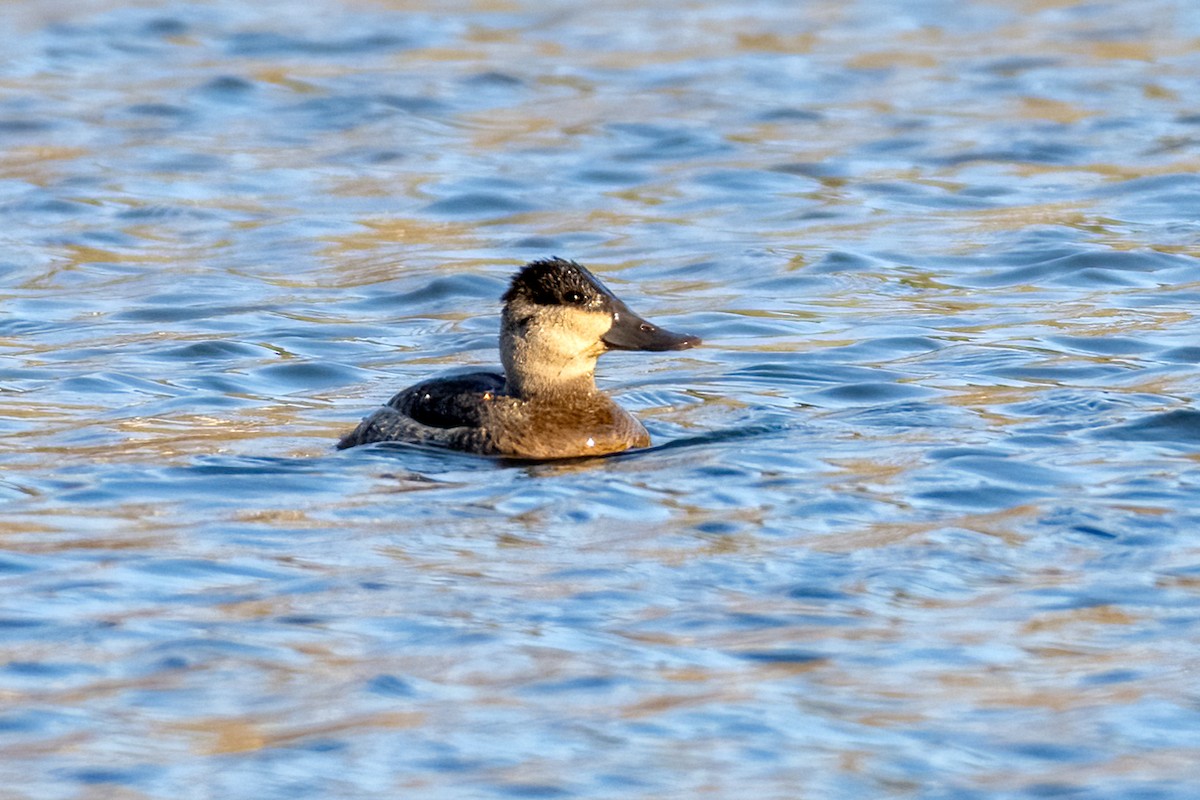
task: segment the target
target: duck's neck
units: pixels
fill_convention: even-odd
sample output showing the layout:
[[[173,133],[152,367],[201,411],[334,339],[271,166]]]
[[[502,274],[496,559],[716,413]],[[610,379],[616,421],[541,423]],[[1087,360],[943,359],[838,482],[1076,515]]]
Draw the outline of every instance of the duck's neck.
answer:
[[[540,380],[533,376],[508,372],[506,376],[506,390],[510,395],[526,400],[550,398],[565,398],[591,395],[597,392],[593,377],[589,376],[568,381],[558,380]]]
[[[512,339],[501,347],[501,358],[505,372],[507,394],[523,399],[531,399],[547,397],[567,397],[593,394],[597,391],[594,378],[596,355],[587,353],[577,353],[547,352],[543,349],[533,348],[524,339]]]

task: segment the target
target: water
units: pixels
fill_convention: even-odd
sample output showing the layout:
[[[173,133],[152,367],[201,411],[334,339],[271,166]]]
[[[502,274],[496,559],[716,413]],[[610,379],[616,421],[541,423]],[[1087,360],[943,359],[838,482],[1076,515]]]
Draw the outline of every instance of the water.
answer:
[[[0,8],[0,431],[0,780],[14,798],[1083,798],[1193,798],[1200,775],[1200,537],[1198,308],[1200,11],[1186,1],[537,3],[25,3]],[[333,452],[333,441],[396,389],[450,367],[494,364],[497,299],[516,265],[551,253],[582,260],[646,317],[706,339],[697,351],[606,356],[600,381],[649,424],[656,447],[603,460],[523,466],[400,446]]]

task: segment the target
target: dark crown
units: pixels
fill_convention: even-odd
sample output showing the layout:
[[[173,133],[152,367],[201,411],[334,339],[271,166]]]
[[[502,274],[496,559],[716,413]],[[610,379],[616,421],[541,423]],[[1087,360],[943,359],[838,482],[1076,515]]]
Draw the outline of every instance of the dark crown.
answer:
[[[607,289],[583,266],[573,261],[555,257],[531,261],[514,276],[508,289],[501,299],[507,304],[518,298],[542,305],[580,305],[591,303],[599,296],[608,294]]]

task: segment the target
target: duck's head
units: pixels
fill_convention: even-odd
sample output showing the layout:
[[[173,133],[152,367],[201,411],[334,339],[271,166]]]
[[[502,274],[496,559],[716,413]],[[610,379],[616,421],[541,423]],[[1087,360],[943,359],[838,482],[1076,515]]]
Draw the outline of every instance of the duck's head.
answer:
[[[688,349],[700,345],[699,337],[671,332],[652,324],[632,311],[586,268],[574,262],[555,257],[530,262],[516,274],[503,297],[501,356],[510,386],[518,393],[527,393],[586,380],[590,386],[596,361],[603,353],[614,349],[656,351]]]

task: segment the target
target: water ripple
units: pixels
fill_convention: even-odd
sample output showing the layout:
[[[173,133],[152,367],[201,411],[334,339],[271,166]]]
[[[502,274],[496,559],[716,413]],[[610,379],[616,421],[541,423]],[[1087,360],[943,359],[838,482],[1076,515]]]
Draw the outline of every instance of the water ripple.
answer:
[[[1192,678],[1197,639],[1197,270],[1197,16],[1166,0],[1145,0],[1133,25],[1122,4],[850,3],[465,4],[211,3],[156,8],[69,4],[0,7],[0,215],[4,215],[0,328],[0,531],[0,773],[13,796],[446,797],[1142,797],[1191,800],[1200,726]],[[702,335],[705,346],[684,352],[604,355],[597,380],[649,428],[653,446],[611,457],[533,464],[394,443],[336,452],[335,440],[396,389],[445,371],[496,365],[499,297],[518,262],[549,254],[578,258],[647,318]]]

